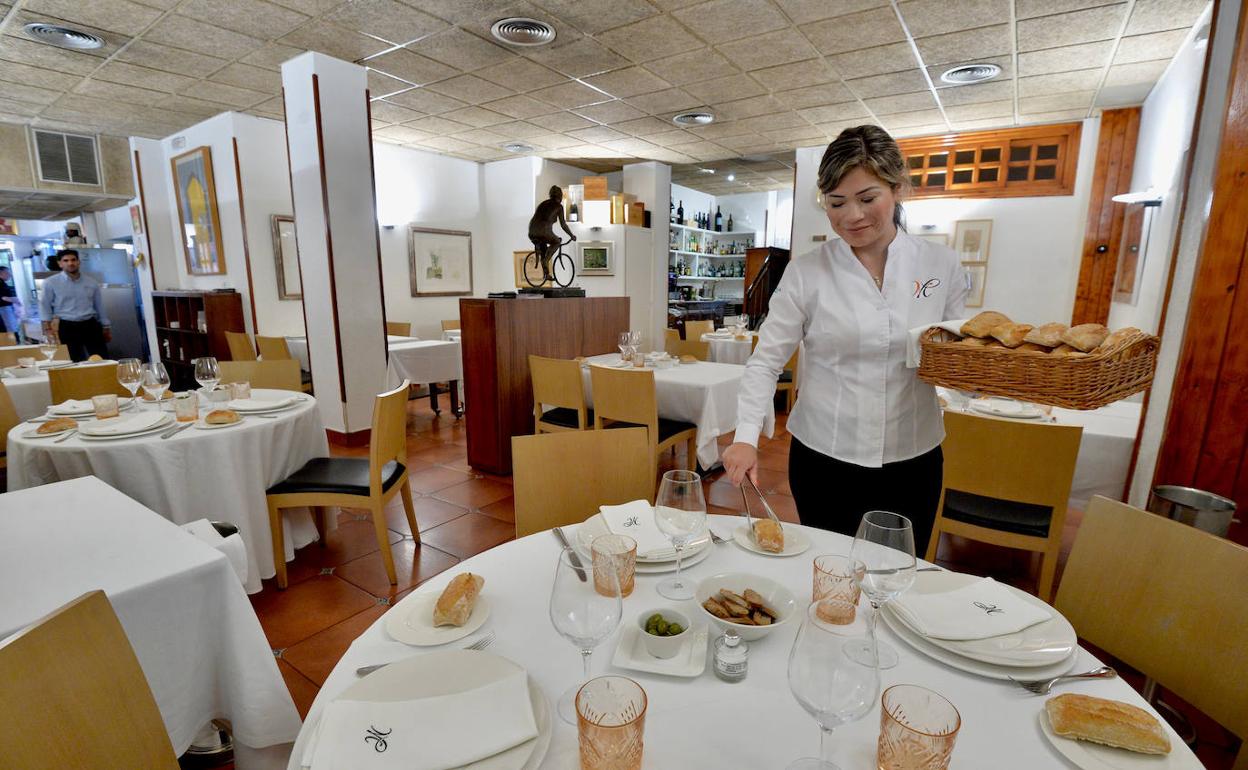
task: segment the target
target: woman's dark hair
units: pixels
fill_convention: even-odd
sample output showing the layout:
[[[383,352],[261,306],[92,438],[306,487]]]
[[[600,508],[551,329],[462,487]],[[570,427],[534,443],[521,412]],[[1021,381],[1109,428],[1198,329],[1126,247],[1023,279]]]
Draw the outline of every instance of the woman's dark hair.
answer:
[[[818,172],[817,182],[820,193],[827,195],[838,186],[843,178],[855,168],[862,167],[890,186],[895,193],[902,194],[909,189],[909,174],[902,154],[895,140],[883,129],[878,126],[868,124],[845,129],[828,146],[821,160]],[[895,225],[904,230],[901,204],[895,205],[893,221]]]

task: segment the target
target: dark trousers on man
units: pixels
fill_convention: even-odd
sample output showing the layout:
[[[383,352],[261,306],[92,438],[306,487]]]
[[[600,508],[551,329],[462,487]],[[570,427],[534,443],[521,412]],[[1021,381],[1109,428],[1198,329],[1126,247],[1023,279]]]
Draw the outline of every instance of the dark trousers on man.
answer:
[[[61,343],[67,346],[71,360],[77,362],[86,360],[92,355],[98,355],[106,358],[108,354],[102,326],[98,320],[94,319],[79,321],[72,321],[61,319],[58,326],[58,336]]]

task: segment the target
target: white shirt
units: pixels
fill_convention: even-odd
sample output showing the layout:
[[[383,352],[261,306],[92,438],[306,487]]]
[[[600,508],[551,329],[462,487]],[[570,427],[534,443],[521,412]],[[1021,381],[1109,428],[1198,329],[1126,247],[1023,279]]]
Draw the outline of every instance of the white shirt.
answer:
[[[950,249],[900,233],[889,246],[881,291],[845,242],[837,239],[791,262],[772,297],[757,348],[746,365],[739,396],[736,441],[755,445],[770,408],[778,376],[800,342],[803,346],[799,397],[786,425],[789,431],[808,448],[843,461],[871,468],[916,457],[938,446],[944,438],[943,421],[934,387],[916,378],[917,370],[906,368],[907,331],[915,327],[963,317],[967,285],[957,254]]]

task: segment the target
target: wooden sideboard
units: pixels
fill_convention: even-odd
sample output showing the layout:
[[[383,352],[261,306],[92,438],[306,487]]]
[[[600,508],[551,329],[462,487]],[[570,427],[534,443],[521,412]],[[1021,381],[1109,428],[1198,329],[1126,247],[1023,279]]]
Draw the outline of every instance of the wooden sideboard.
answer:
[[[528,362],[529,354],[566,359],[618,351],[618,334],[629,329],[630,313],[628,297],[589,297],[581,298],[503,299],[461,298],[460,313],[465,399],[471,412],[467,421],[467,459],[470,466],[495,474],[509,475],[512,469],[511,436],[532,434],[534,427],[532,391]]]

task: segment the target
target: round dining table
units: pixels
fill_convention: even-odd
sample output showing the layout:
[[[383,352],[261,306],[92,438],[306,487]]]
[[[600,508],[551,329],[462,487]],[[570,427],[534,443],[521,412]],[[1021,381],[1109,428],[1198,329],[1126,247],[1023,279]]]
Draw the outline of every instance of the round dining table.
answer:
[[[708,360],[716,363],[745,364],[752,353],[754,345],[753,341],[758,332],[747,332],[744,339],[739,339],[730,332],[718,331],[704,334],[700,337],[700,341],[708,343]]]
[[[819,731],[813,718],[793,699],[787,677],[787,660],[801,620],[795,616],[750,646],[747,677],[738,683],[725,683],[714,676],[709,652],[705,671],[689,679],[616,668],[611,662],[623,629],[618,629],[593,653],[593,676],[622,675],[639,682],[647,694],[643,768],[782,768],[801,756],[819,756]],[[490,549],[425,582],[411,595],[438,594],[455,575],[468,571],[485,578],[482,594],[492,608],[484,626],[461,640],[438,647],[410,647],[388,636],[384,614],[351,644],[321,687],[294,748],[287,770],[300,770],[305,747],[325,707],[358,679],[356,668],[466,646],[492,632],[496,637],[487,650],[523,666],[552,706],[562,691],[582,677],[579,651],[553,629],[547,608],[561,546],[551,532],[541,532]],[[1044,738],[1039,721],[1045,700],[1010,682],[973,675],[938,662],[908,646],[880,620],[880,637],[899,651],[899,665],[881,672],[881,690],[897,683],[913,683],[941,693],[957,707],[963,720],[950,766],[959,770],[1047,770],[1072,766]],[[732,531],[744,524],[740,517],[708,516],[710,530],[730,541],[711,546],[713,553],[686,571],[695,582],[723,573],[744,572],[776,580],[793,592],[803,610],[811,596],[813,557],[825,553],[848,554],[853,540],[845,535],[800,526],[812,542],[812,548],[792,557],[765,556],[732,543]],[[843,770],[875,768],[880,712],[878,706],[861,719],[835,729],[836,760]],[[624,600],[621,625],[635,623],[642,612],[676,607],[705,627],[707,620],[693,601],[674,602],[658,596],[655,585],[668,575],[638,574],[634,592]],[[577,729],[555,717],[550,747],[540,768],[578,768]],[[1065,682],[1053,692],[1077,692],[1124,701],[1157,713],[1122,679]],[[1200,768],[1201,764],[1167,725],[1172,744],[1171,767]],[[1076,650],[1071,670],[1086,671],[1101,665],[1087,650]],[[386,677],[385,667],[369,676]],[[405,611],[402,601],[391,612]],[[574,543],[573,526],[565,528]]]
[[[300,400],[291,407],[265,416],[245,414],[239,423],[222,428],[202,429],[197,424],[165,439],[163,431],[106,440],[87,440],[76,434],[54,437],[32,437],[36,424],[22,421],[9,432],[7,448],[9,492],[84,476],[95,476],[175,523],[184,524],[204,518],[238,525],[248,555],[247,593],[260,592],[262,579],[275,575],[265,490],[300,468],[311,458],[328,456],[328,446],[323,424],[314,397],[289,391],[254,389],[251,398],[273,400],[295,397]],[[317,540],[316,528],[307,509],[292,509],[284,514],[286,560],[294,559],[294,550]],[[144,403],[130,408],[149,411],[157,407]],[[201,405],[201,416],[210,409]]]

